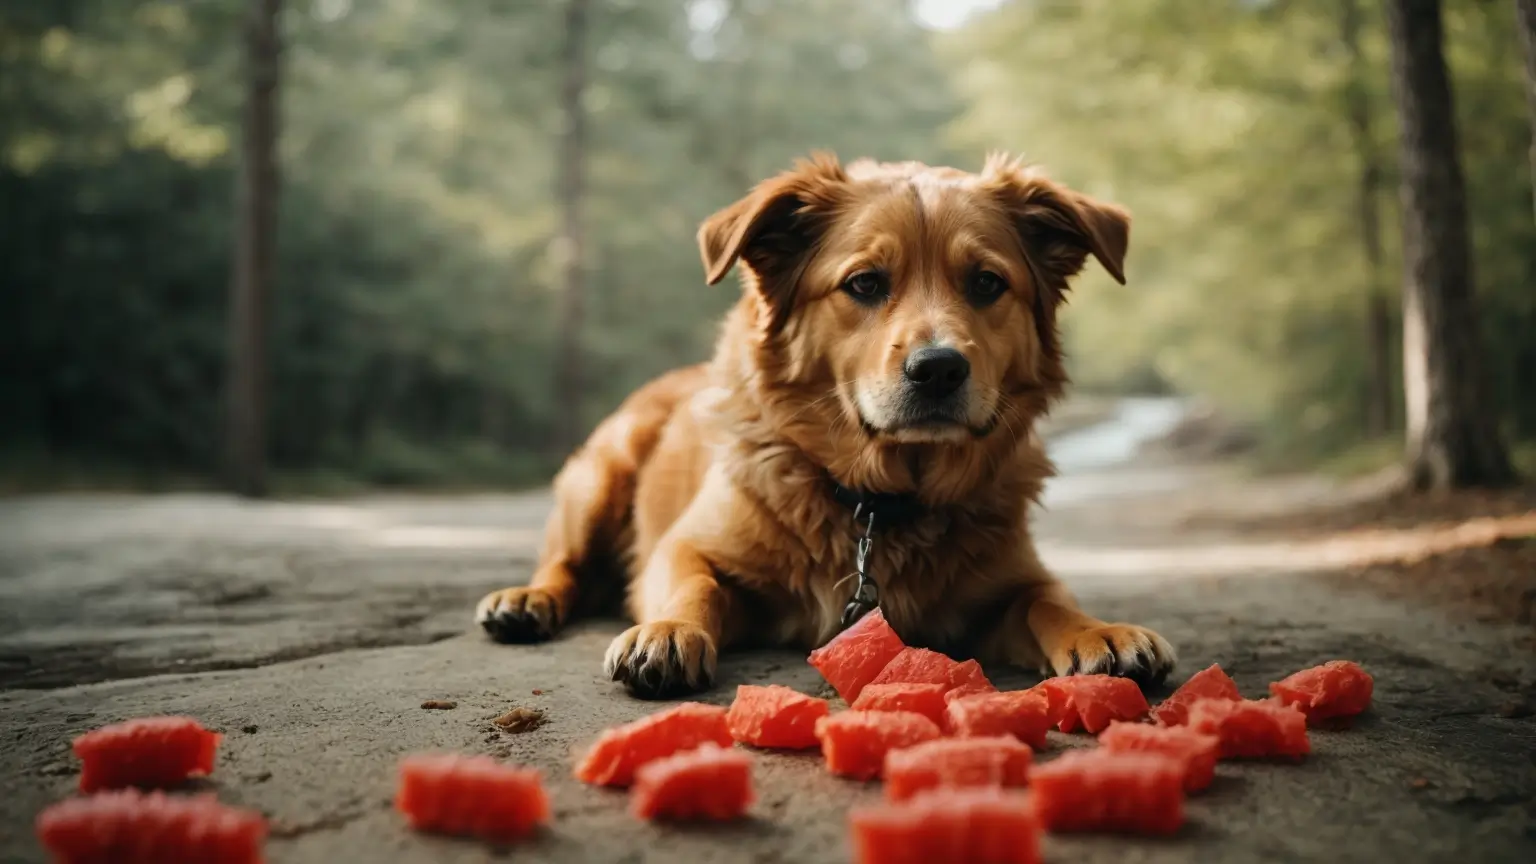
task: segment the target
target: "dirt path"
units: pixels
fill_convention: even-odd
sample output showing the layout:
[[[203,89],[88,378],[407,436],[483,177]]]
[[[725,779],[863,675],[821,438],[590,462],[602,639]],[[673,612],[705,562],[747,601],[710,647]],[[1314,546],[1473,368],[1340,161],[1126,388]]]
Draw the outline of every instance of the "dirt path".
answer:
[[[548,837],[511,856],[529,862],[845,862],[842,813],[877,790],[830,779],[810,757],[763,757],[758,770],[761,802],[751,823],[727,829],[662,831],[630,821],[619,798],[569,780],[570,753],[602,728],[649,712],[599,675],[599,657],[620,622],[587,622],[549,646],[518,648],[491,645],[469,626],[470,605],[483,591],[526,576],[547,498],[531,495],[445,499],[385,498],[326,504],[244,504],[217,497],[58,497],[0,502],[0,780],[0,862],[41,862],[29,825],[44,804],[68,794],[75,780],[67,740],[85,729],[138,714],[194,714],[228,735],[211,785],[228,802],[262,809],[275,821],[269,859],[276,863],[499,861],[480,845],[410,835],[389,809],[394,763],[406,751],[443,748],[495,754],[545,768],[560,821]],[[1320,563],[1302,553],[1290,567],[1284,543],[1181,527],[1180,509],[1194,502],[1252,506],[1256,497],[1327,495],[1316,483],[1281,484],[1262,490],[1214,468],[1173,464],[1095,469],[1091,464],[1062,478],[1039,521],[1043,552],[1097,613],[1151,624],[1179,646],[1179,678],[1219,660],[1251,696],[1288,671],[1334,657],[1357,658],[1377,675],[1376,709],[1351,731],[1315,733],[1316,756],[1300,766],[1224,765],[1211,792],[1191,802],[1192,824],[1175,839],[1050,838],[1049,861],[1536,861],[1536,721],[1506,707],[1536,679],[1536,658],[1520,648],[1525,630],[1466,622],[1298,571]],[[822,682],[797,654],[769,653],[727,657],[712,702],[726,703],[737,683],[773,681],[816,693]],[[543,709],[550,722],[526,735],[500,734],[489,721],[513,705]],[[455,700],[453,710],[422,710],[425,699]],[[995,674],[1002,685],[1028,685],[1030,675]],[[1059,735],[1057,748],[1082,741]]]

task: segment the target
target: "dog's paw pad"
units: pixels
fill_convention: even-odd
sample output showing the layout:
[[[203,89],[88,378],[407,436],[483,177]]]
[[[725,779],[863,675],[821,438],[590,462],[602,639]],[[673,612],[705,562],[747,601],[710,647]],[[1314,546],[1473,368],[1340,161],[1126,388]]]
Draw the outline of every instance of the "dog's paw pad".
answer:
[[[1176,652],[1170,644],[1154,631],[1130,624],[1106,624],[1082,629],[1065,645],[1052,654],[1051,662],[1057,675],[1106,674],[1129,678],[1143,685],[1161,683],[1172,670],[1177,661]]]
[[[633,695],[646,699],[661,699],[706,689],[712,685],[716,669],[717,651],[713,638],[701,628],[690,623],[675,621],[659,621],[632,627],[613,641],[605,657],[605,671],[613,680],[622,682]]]
[[[493,592],[481,600],[476,609],[476,620],[497,642],[523,644],[544,641],[552,637],[559,628],[561,617],[559,605],[549,593],[536,588],[516,587]]]

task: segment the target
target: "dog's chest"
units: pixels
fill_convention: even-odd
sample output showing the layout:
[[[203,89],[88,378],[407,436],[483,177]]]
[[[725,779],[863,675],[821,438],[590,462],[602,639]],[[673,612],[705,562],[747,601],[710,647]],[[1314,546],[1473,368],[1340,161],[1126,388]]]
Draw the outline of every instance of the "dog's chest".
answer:
[[[862,570],[875,588],[879,605],[890,622],[910,643],[944,647],[963,643],[982,601],[1011,579],[1004,544],[967,521],[936,513],[866,535],[847,513],[835,513],[814,530],[800,535],[791,545],[778,578],[765,574],[767,584],[776,583],[789,589],[783,600],[790,604],[774,627],[779,643],[813,646],[825,643],[841,629],[842,616],[858,585],[860,541],[868,544]]]

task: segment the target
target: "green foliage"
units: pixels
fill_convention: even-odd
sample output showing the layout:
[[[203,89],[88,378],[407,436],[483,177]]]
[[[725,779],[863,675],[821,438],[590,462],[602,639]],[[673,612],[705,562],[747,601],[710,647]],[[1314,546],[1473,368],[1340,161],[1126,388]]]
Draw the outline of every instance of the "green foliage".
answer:
[[[1130,206],[1136,215],[1127,288],[1098,275],[1084,281],[1067,316],[1074,377],[1094,390],[1172,388],[1205,394],[1266,429],[1275,453],[1346,449],[1360,439],[1366,387],[1365,299],[1370,288],[1354,203],[1361,166],[1346,123],[1346,94],[1359,87],[1373,111],[1388,269],[1378,287],[1396,297],[1395,135],[1378,3],[1362,0],[1364,74],[1343,50],[1339,0],[1083,0],[1074,3],[1014,1],[939,39],[916,25],[899,0],[592,0],[584,349],[588,381],[581,394],[555,392],[557,165],[562,7],[558,1],[287,0],[279,254],[272,338],[271,448],[282,488],[348,488],[351,483],[523,482],[550,470],[542,455],[561,400],[577,398],[590,422],[654,373],[705,357],[733,289],[703,286],[694,237],[699,221],[808,150],[976,166],[984,149],[1022,150],[1069,184]],[[0,0],[0,365],[0,465],[43,473],[131,464],[134,476],[211,476],[220,450],[244,0]],[[1521,76],[1510,3],[1446,0],[1492,387],[1511,432],[1536,436],[1536,404],[1519,390],[1536,372],[1536,253]]]
[[[942,159],[939,132],[960,110],[925,33],[890,0],[592,0],[588,223],[587,386],[581,395],[554,392],[556,183],[562,10],[560,2],[289,0],[284,20],[279,267],[273,310],[271,435],[274,461],[287,489],[305,487],[295,475],[321,473],[328,489],[348,483],[523,482],[550,469],[540,457],[560,399],[578,398],[593,421],[642,381],[667,368],[705,358],[732,289],[704,287],[693,234],[700,220],[811,147],[896,158]],[[0,317],[0,446],[34,466],[134,464],[137,471],[211,476],[220,452],[234,157],[240,99],[242,0],[0,1],[0,274],[9,314]]]
[[[1134,215],[1128,288],[1098,277],[1085,283],[1067,320],[1078,381],[1110,389],[1152,369],[1179,389],[1211,395],[1227,409],[1264,427],[1274,450],[1319,452],[1348,446],[1362,435],[1368,371],[1365,304],[1371,286],[1355,208],[1361,167],[1351,141],[1344,100],[1348,87],[1362,87],[1374,116],[1374,150],[1388,166],[1382,203],[1388,274],[1382,286],[1396,301],[1401,267],[1395,199],[1395,126],[1387,80],[1387,48],[1376,2],[1360,2],[1366,75],[1355,75],[1343,44],[1339,1],[1084,0],[1076,3],[1012,3],[978,21],[945,44],[971,107],[953,129],[958,144],[975,149],[1006,145],[1022,149],[1059,178],[1129,206]],[[1529,138],[1511,4],[1453,0],[1447,3],[1448,52],[1455,84],[1491,378],[1499,408],[1517,435],[1536,436],[1536,404],[1517,391],[1536,371],[1536,228],[1530,214]]]

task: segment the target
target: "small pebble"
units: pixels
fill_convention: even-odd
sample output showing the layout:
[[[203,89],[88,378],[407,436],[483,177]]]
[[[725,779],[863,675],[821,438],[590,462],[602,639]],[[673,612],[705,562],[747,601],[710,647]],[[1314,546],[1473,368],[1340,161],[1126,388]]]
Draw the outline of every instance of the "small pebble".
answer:
[[[1531,716],[1532,710],[1528,704],[1520,701],[1511,701],[1505,703],[1498,708],[1496,713],[1501,717],[1509,719],[1519,719]]]
[[[456,708],[458,704],[454,701],[444,700],[426,700],[420,704],[421,709],[436,710],[450,710]]]

